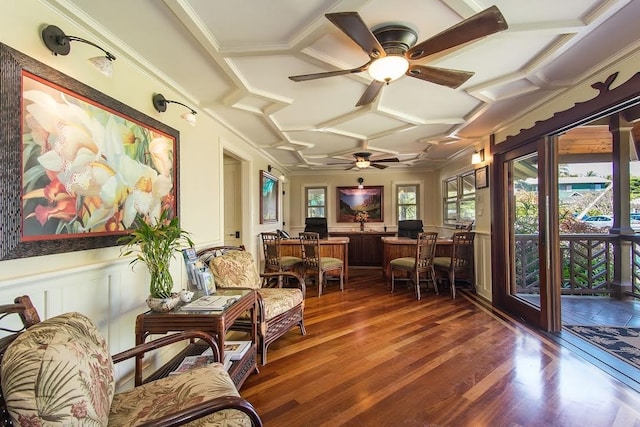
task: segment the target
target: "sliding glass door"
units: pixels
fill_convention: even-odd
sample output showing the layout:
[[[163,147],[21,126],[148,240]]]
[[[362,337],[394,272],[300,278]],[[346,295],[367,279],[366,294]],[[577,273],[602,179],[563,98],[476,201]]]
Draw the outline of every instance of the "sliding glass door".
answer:
[[[548,314],[549,298],[546,285],[551,279],[551,261],[553,257],[552,243],[549,238],[552,226],[549,222],[551,206],[549,202],[554,174],[548,171],[548,151],[553,147],[547,142],[541,140],[494,157],[497,175],[494,199],[502,201],[498,205],[503,214],[499,215],[495,235],[502,244],[494,245],[494,259],[502,259],[506,261],[503,269],[494,272],[497,279],[494,284],[494,298],[499,305],[544,329],[549,329],[550,323]],[[493,268],[499,268],[495,263]]]

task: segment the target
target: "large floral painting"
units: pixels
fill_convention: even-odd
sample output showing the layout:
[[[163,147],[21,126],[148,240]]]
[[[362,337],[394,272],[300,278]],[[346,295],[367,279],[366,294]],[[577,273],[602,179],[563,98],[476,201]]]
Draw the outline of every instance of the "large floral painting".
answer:
[[[177,163],[178,132],[16,51],[1,44],[2,62],[2,84],[16,92],[18,101],[10,111],[3,108],[0,118],[2,127],[12,131],[7,139],[2,140],[0,162],[9,166],[11,173],[2,175],[0,190],[10,201],[0,200],[0,228],[3,232],[0,259],[5,259],[95,248],[117,244],[117,238],[130,230],[136,217],[157,218],[164,208],[176,215],[178,202]]]
[[[163,207],[175,209],[173,191],[173,140],[168,136],[78,97],[53,84],[44,81],[24,72],[23,79],[23,227],[23,240],[43,240],[55,235],[59,238],[74,237],[82,233],[118,233],[130,229],[137,214],[150,218],[158,218]]]

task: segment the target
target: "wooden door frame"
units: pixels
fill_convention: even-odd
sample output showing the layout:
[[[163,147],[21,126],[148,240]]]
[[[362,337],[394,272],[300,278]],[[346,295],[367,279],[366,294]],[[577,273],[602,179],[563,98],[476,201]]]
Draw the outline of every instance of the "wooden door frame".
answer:
[[[494,184],[491,188],[492,218],[493,230],[491,254],[493,260],[510,260],[509,253],[510,246],[509,237],[506,232],[508,207],[505,202],[506,180],[504,165],[515,153],[531,150],[531,144],[541,144],[537,151],[547,166],[557,164],[554,136],[574,127],[582,125],[623,110],[636,116],[640,115],[640,72],[634,75],[625,82],[611,89],[618,73],[614,73],[603,82],[593,83],[592,87],[599,92],[593,99],[578,103],[571,108],[557,113],[548,119],[538,122],[533,126],[507,138],[499,144],[495,144],[495,135],[491,139],[491,155],[494,160],[490,169],[491,180]],[[533,310],[524,304],[516,302],[516,298],[505,298],[504,288],[509,281],[506,267],[500,270],[492,268],[492,289],[493,303],[497,306],[503,308],[548,331],[555,331],[561,328],[560,288],[549,282],[559,283],[560,277],[553,276],[545,277],[545,282],[541,284],[541,306],[543,310]],[[559,272],[560,264],[558,221],[549,222],[545,220],[545,234],[544,238],[549,248],[549,266],[556,267],[550,271]],[[550,215],[557,217],[557,189],[552,188],[554,183],[557,188],[557,171],[551,171],[551,166],[542,167],[547,173],[542,174],[543,184],[539,186],[550,200],[555,199],[553,204],[548,204]]]
[[[539,139],[493,156],[493,166],[495,178],[491,189],[492,207],[495,227],[492,234],[492,260],[505,260],[505,267],[500,269],[492,268],[492,296],[495,304],[519,316],[527,322],[547,330],[545,319],[549,316],[546,310],[548,294],[546,290],[548,281],[548,249],[549,235],[546,231],[549,217],[547,213],[549,206],[545,203],[547,199],[545,190],[548,186],[548,180],[545,171],[547,165],[545,143],[545,139]],[[514,221],[513,214],[509,209],[510,189],[507,166],[512,161],[520,157],[537,152],[538,160],[538,184],[539,242],[539,251],[540,299],[541,303],[539,308],[513,296],[508,290],[513,281],[511,275],[514,270],[512,250],[514,246],[511,233],[511,225]]]

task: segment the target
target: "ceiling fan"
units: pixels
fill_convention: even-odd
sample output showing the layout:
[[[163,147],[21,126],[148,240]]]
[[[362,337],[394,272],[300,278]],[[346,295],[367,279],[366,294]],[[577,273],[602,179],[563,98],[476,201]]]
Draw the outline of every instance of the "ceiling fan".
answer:
[[[351,69],[292,76],[288,78],[296,82],[368,71],[373,79],[355,106],[367,105],[375,100],[385,84],[405,75],[452,88],[456,88],[473,76],[473,72],[432,67],[412,63],[412,62],[449,49],[463,45],[508,28],[506,21],[497,6],[492,6],[416,45],[417,33],[407,26],[396,24],[380,26],[370,31],[357,12],[343,12],[326,14],[324,16],[361,47],[369,57],[369,61],[361,66]]]
[[[371,160],[370,157],[373,153],[365,152],[358,152],[353,154],[355,161],[347,163],[327,163],[327,165],[351,165],[344,170],[353,169],[351,168],[356,167],[359,169],[363,169],[369,167],[374,167],[380,169],[384,169],[389,167],[378,163],[385,163],[392,162],[396,163],[399,162],[399,158],[389,158],[385,159]]]

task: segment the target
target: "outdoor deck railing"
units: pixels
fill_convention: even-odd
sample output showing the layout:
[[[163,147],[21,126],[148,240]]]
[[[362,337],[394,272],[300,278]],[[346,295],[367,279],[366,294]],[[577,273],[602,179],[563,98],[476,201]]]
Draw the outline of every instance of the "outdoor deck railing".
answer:
[[[562,271],[561,294],[566,295],[611,295],[613,291],[613,246],[619,237],[615,235],[591,234],[566,234],[560,236],[560,248]],[[521,234],[515,236],[516,264],[516,292],[523,294],[539,294],[539,257],[538,253],[539,235],[527,235]],[[633,276],[634,287],[637,293],[640,285],[640,240],[632,245],[638,256],[633,257]]]

